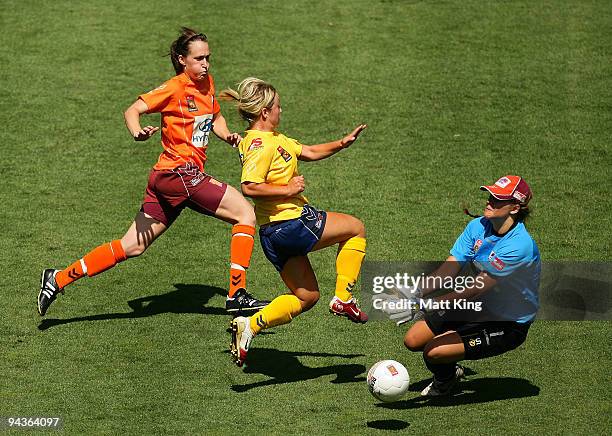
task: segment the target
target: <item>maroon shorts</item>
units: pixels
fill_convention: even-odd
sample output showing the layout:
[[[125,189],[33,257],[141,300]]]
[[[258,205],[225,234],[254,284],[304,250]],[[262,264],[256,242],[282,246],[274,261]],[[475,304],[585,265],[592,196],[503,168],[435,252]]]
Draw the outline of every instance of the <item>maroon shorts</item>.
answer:
[[[150,174],[141,211],[161,222],[167,226],[171,225],[185,207],[207,215],[214,215],[227,189],[227,185],[200,171],[199,167],[189,163],[171,170],[153,170]]]

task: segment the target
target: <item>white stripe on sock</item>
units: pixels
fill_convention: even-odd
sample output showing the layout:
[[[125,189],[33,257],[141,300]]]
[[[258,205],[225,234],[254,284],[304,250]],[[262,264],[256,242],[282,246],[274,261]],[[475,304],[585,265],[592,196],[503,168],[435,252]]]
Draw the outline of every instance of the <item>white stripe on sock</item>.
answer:
[[[80,262],[83,272],[83,274],[87,274],[87,267],[83,259],[81,257]]]
[[[253,236],[249,234],[243,233],[234,233],[236,234],[232,235],[234,237],[238,236],[242,236],[251,237],[249,238],[253,239]]]
[[[245,271],[245,268],[242,266],[238,264],[232,263],[231,264],[231,268],[232,268],[240,270]]]

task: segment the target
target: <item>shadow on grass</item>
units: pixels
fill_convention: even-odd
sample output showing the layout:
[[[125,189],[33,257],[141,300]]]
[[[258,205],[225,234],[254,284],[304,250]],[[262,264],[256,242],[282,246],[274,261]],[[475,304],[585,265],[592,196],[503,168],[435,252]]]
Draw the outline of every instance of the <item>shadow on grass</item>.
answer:
[[[390,419],[386,420],[375,420],[367,422],[367,427],[382,430],[401,430],[407,428],[410,424],[404,421],[395,419]]]
[[[382,403],[376,405],[380,407],[391,409],[411,409],[425,407],[444,407],[468,404],[484,403],[509,399],[530,397],[539,395],[540,387],[533,385],[529,380],[507,377],[501,377],[497,378],[483,378],[471,380],[461,380],[456,387],[452,396],[427,398],[428,397],[419,397],[392,403]],[[431,378],[410,386],[410,391],[415,391],[419,392],[431,382]]]
[[[357,377],[366,370],[365,365],[357,364],[346,364],[318,367],[308,367],[301,363],[298,357],[302,356],[315,357],[338,357],[348,359],[364,356],[361,354],[339,354],[308,352],[292,352],[266,348],[254,348],[249,351],[247,365],[243,372],[250,374],[263,374],[271,379],[243,385],[232,385],[231,389],[236,392],[245,392],[254,388],[279,384],[289,383],[313,379],[328,375],[337,375],[330,383],[349,383],[365,381],[365,377]]]
[[[133,311],[129,313],[109,313],[62,319],[44,318],[38,326],[38,330],[45,330],[54,326],[78,322],[118,319],[129,319],[153,316],[164,313],[186,313],[216,315],[227,315],[224,307],[211,307],[205,306],[214,295],[226,296],[226,290],[218,287],[193,284],[174,284],[175,290],[159,295],[146,296],[126,302]]]

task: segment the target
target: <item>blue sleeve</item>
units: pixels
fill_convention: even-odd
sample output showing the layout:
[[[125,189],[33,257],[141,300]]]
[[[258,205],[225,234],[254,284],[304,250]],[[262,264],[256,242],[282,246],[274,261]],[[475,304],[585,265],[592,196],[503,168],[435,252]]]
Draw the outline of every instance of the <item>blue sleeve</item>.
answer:
[[[474,257],[474,245],[479,233],[478,230],[482,225],[479,218],[470,221],[462,233],[457,239],[449,253],[456,258],[460,263],[471,261]]]

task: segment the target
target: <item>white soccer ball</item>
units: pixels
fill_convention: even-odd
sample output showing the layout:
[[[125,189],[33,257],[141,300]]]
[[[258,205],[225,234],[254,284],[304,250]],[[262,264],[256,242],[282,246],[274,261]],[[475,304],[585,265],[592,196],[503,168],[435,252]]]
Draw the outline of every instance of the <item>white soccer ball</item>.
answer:
[[[407,369],[399,362],[392,360],[384,360],[378,362],[372,366],[368,372],[367,379],[368,388],[374,397],[384,402],[391,402],[399,400],[407,391],[409,386],[409,375]]]

